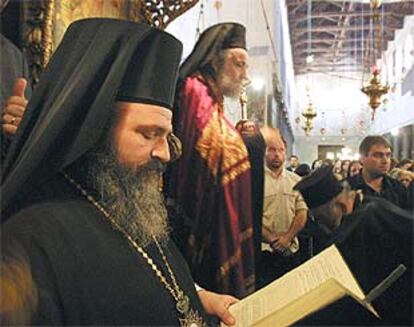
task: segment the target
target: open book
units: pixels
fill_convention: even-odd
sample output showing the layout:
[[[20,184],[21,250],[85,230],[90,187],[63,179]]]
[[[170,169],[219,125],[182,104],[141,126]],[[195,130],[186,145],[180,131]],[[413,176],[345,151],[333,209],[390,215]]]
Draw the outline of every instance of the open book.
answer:
[[[353,298],[357,302],[379,318],[378,314],[366,300],[363,292],[336,246],[332,245],[300,266],[289,272],[282,277],[230,307],[230,311],[236,318],[236,326],[288,326],[346,296]]]

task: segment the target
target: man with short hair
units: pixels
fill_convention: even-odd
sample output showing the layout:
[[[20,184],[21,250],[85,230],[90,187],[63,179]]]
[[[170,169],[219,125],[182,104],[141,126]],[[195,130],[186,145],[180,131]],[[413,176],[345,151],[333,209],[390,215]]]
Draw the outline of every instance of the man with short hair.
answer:
[[[364,138],[361,143],[359,148],[360,158],[362,165],[362,169],[360,174],[348,178],[347,180],[353,189],[360,190],[365,195],[380,197],[387,200],[404,209],[413,209],[413,199],[409,199],[407,190],[404,187],[401,182],[388,176],[387,174],[390,168],[391,156],[391,146],[387,139],[379,135],[371,135]]]
[[[289,160],[289,164],[290,164],[287,168],[287,170],[294,172],[295,170],[299,165],[299,157],[296,155],[291,155],[291,156]]]
[[[37,307],[30,323],[38,325],[159,325],[204,326],[207,321],[205,313],[217,315],[227,324],[235,323],[227,308],[236,298],[201,290],[197,293],[185,262],[169,236],[166,210],[160,190],[160,182],[164,166],[170,159],[168,140],[172,130],[172,110],[178,65],[181,55],[181,44],[172,36],[148,25],[112,19],[89,19],[75,22],[69,28],[46,69],[32,97],[6,161],[2,186],[2,219],[7,220],[2,226],[2,233],[17,241],[26,253],[38,296]]]
[[[341,184],[335,177],[330,167],[322,167],[300,181],[293,188],[301,193],[308,206],[310,213],[320,225],[322,229],[318,236],[324,238],[323,242],[325,247],[336,244],[350,268],[366,293],[376,286],[394,270],[399,264],[404,264],[407,270],[401,278],[373,303],[383,319],[375,323],[381,325],[412,325],[413,289],[413,233],[414,221],[412,215],[408,212],[379,197],[366,196],[359,190],[351,190],[347,183]],[[338,316],[343,318],[342,322],[347,323],[347,313],[343,317],[339,311]],[[366,203],[361,207],[356,206],[358,202]]]
[[[168,186],[168,194],[175,210],[182,213],[175,215],[174,224],[177,232],[187,229],[187,233],[179,236],[182,250],[190,266],[194,279],[202,286],[217,291],[229,293],[239,297],[245,296],[253,291],[255,283],[250,170],[248,152],[240,135],[224,114],[224,97],[238,97],[247,79],[248,54],[246,50],[245,27],[236,23],[222,23],[210,27],[202,33],[192,52],[180,68],[174,116],[174,127],[177,135],[183,143],[183,156],[172,166]]]
[[[286,158],[286,145],[281,136],[272,138],[267,144],[265,158],[266,162],[265,169],[264,203],[263,212],[262,243],[262,267],[261,272],[262,286],[268,283],[300,264],[299,251],[299,241],[297,236],[304,227],[307,220],[307,207],[302,197],[298,192],[293,190],[293,186],[301,179],[298,175],[285,169],[284,165]]]

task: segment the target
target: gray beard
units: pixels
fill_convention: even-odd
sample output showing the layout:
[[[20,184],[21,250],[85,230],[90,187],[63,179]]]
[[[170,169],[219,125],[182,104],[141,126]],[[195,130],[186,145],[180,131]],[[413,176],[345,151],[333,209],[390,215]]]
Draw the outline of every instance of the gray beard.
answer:
[[[242,83],[238,81],[231,80],[225,73],[221,72],[220,72],[218,76],[218,82],[217,82],[221,91],[224,96],[234,99],[238,99],[240,96],[242,89]]]
[[[142,247],[146,247],[156,239],[158,242],[163,243],[168,239],[169,234],[169,230],[167,218],[167,211],[164,202],[164,198],[160,190],[162,181],[163,166],[159,160],[153,160],[147,165],[134,170],[120,166],[116,159],[115,155],[110,150],[105,153],[101,153],[89,154],[87,160],[87,183],[97,192],[100,197],[100,204],[108,211],[115,222]]]

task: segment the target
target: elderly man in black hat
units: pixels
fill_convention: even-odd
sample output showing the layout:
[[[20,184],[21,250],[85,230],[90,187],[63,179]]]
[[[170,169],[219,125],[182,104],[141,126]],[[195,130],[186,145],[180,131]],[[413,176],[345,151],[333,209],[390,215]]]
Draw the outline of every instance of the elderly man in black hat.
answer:
[[[309,208],[310,214],[325,228],[326,238],[325,246],[335,243],[366,293],[380,282],[400,264],[404,264],[407,268],[405,274],[382,295],[374,303],[382,317],[380,324],[391,325],[412,325],[413,291],[413,268],[413,233],[414,221],[412,215],[408,212],[383,199],[376,197],[363,196],[361,192],[351,190],[348,184],[343,185],[336,179],[330,167],[322,167],[295,185],[294,189],[300,191]],[[361,207],[357,206],[360,201],[366,203]]]
[[[250,168],[248,152],[239,133],[224,115],[224,97],[238,97],[247,79],[247,68],[248,54],[246,50],[245,29],[242,25],[235,23],[222,23],[209,28],[202,33],[193,51],[180,68],[174,116],[174,129],[183,144],[183,156],[173,166],[169,179],[168,194],[181,209],[183,215],[176,219],[176,225],[188,227],[188,233],[181,236],[182,247],[195,279],[202,286],[242,297],[253,291],[255,282],[254,269]]]
[[[71,25],[43,75],[30,102],[6,161],[2,184],[2,219],[7,220],[2,227],[2,233],[16,240],[26,253],[38,296],[38,304],[31,322],[37,325],[166,325],[201,326],[206,324],[206,312],[220,317],[228,324],[235,323],[227,309],[235,298],[202,290],[197,294],[184,260],[170,239],[166,210],[160,190],[160,183],[163,166],[171,159],[167,141],[172,129],[171,119],[178,64],[181,56],[181,44],[170,35],[147,25],[111,19],[92,19],[75,22]]]

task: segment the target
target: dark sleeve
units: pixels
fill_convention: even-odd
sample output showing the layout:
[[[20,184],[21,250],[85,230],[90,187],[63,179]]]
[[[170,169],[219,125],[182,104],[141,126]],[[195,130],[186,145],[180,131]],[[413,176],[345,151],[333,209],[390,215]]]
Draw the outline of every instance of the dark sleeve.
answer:
[[[407,192],[408,194],[408,199],[409,207],[411,211],[412,214],[414,214],[414,181],[412,181],[409,187]]]
[[[263,205],[264,187],[264,163],[265,149],[266,147],[264,139],[260,132],[257,134],[252,136],[244,137],[243,138],[249,154],[249,159],[251,166],[250,172],[251,174],[252,203],[253,223],[253,235],[255,254],[255,263],[256,271],[259,269],[261,252],[262,228]]]
[[[398,185],[398,194],[400,198],[401,202],[401,207],[406,210],[413,212],[414,207],[413,205],[413,201],[412,186],[410,192],[410,188],[406,188],[400,181],[396,180],[396,181]]]
[[[345,217],[348,221],[336,237],[335,243],[343,255],[350,268],[360,283],[364,291],[368,292],[379,283],[401,264],[405,264],[407,271],[373,303],[381,316],[385,325],[412,325],[413,275],[413,217],[406,211],[383,199],[373,199],[370,203],[349,216]]]
[[[10,145],[10,140],[7,136],[3,134],[3,132],[2,130],[0,134],[1,150],[1,158],[0,169],[5,166],[4,165],[8,149]]]
[[[352,190],[356,189],[359,183],[358,182],[359,178],[359,174],[357,175],[351,176],[346,178],[346,180],[349,184]]]
[[[261,133],[258,133],[252,136],[243,136],[243,140],[245,144],[248,151],[250,160],[255,159],[257,159],[255,161],[259,160],[263,160],[266,146],[265,141]]]
[[[371,198],[370,202],[350,215],[343,218],[344,220],[340,227],[335,232],[332,238],[333,243],[337,244],[350,266],[352,271],[360,278],[365,291],[369,291],[373,287],[377,285],[383,278],[401,263],[406,265],[412,271],[413,237],[412,238],[413,229],[413,217],[406,211],[386,200],[378,198]]]
[[[384,198],[404,209],[409,211],[413,209],[413,202],[411,198],[410,200],[409,190],[398,180],[388,176],[386,176],[386,181],[390,188],[387,192],[386,196]]]

